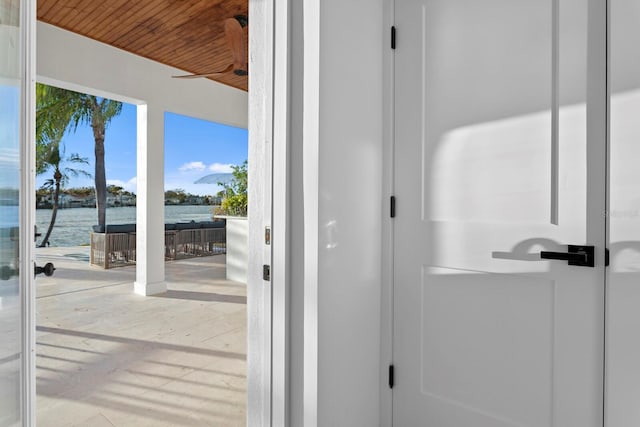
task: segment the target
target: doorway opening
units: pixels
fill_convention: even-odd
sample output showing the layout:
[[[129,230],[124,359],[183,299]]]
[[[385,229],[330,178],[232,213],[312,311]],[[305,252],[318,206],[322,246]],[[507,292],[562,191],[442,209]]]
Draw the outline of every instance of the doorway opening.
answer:
[[[211,142],[212,138],[235,139],[237,158],[247,159],[247,130],[208,123],[194,123],[195,119],[164,113],[165,186],[176,189],[164,191],[164,238],[159,240],[164,243],[166,292],[142,298],[133,292],[137,258],[145,255],[136,250],[136,136],[137,113],[135,105],[123,106],[123,123],[113,122],[106,132],[106,151],[116,155],[106,158],[108,192],[105,229],[81,227],[80,210],[96,215],[93,207],[72,207],[65,197],[65,212],[85,239],[91,234],[90,243],[85,246],[73,241],[64,242],[65,230],[59,227],[51,246],[38,249],[36,254],[40,263],[53,262],[57,269],[53,276],[39,279],[37,283],[36,388],[38,425],[69,425],[108,422],[125,425],[136,425],[146,422],[179,425],[190,419],[212,424],[231,425],[244,423],[246,394],[246,284],[227,279],[227,223],[241,219],[222,217],[214,204],[224,200],[223,190],[233,179],[238,165],[207,160],[207,154],[219,152]],[[195,171],[203,175],[203,169],[215,173],[223,185],[217,192],[195,190],[218,189],[218,181],[210,182],[211,173],[196,179],[189,173]],[[209,147],[200,146],[194,129],[199,127],[199,136],[208,138]],[[128,129],[129,145],[118,132],[118,128]],[[244,236],[244,245],[240,252],[246,254],[246,234],[231,246],[237,247]],[[184,156],[198,152],[199,160]]]
[[[246,98],[227,88],[220,90],[214,85],[194,82],[179,88],[169,77],[178,71],[169,67],[152,69],[157,66],[104,44],[93,42],[36,20],[44,10],[51,11],[52,2],[46,8],[43,2],[14,1],[9,4],[8,11],[11,16],[9,34],[2,33],[2,48],[7,47],[16,60],[9,63],[10,85],[22,88],[21,96],[14,102],[20,114],[13,121],[16,137],[20,144],[15,160],[20,170],[20,222],[20,261],[23,273],[19,278],[23,285],[21,305],[22,328],[19,332],[22,359],[16,382],[20,387],[13,394],[20,405],[20,419],[29,424],[34,423],[35,375],[35,285],[27,273],[33,266],[35,255],[28,242],[32,242],[34,220],[29,213],[35,211],[29,196],[35,187],[30,172],[35,154],[29,142],[33,140],[32,129],[35,120],[31,105],[35,98],[32,85],[36,78],[36,25],[38,40],[38,80],[49,82],[75,82],[71,89],[96,88],[99,96],[116,93],[130,93],[137,109],[138,130],[138,134],[153,140],[159,139],[158,128],[146,128],[147,122],[157,122],[167,104],[186,95],[189,100],[180,104],[183,113],[200,117],[206,111],[215,111],[226,124],[243,125],[234,115],[236,108],[246,108]],[[260,163],[253,162],[258,173],[253,173],[254,185],[248,185],[258,202],[251,217],[259,234],[251,233],[257,250],[248,257],[254,265],[270,264],[271,248],[266,247],[262,238],[265,225],[270,223],[271,151],[272,122],[267,105],[271,105],[272,66],[271,62],[272,6],[250,2],[254,19],[259,24],[252,29],[267,49],[252,58],[252,87],[260,89],[252,94],[249,108],[259,123],[252,125],[254,139],[261,143],[251,148],[249,157],[256,156]],[[251,308],[255,322],[254,337],[249,339],[250,345],[254,345],[252,362],[255,367],[249,400],[254,402],[253,418],[270,419],[271,401],[270,388],[256,385],[271,383],[271,340],[260,332],[271,330],[270,292],[264,292],[262,269],[250,268],[250,287],[258,298]],[[166,285],[151,264],[142,267],[138,262],[136,269],[136,291],[145,295],[162,290]],[[152,159],[137,157],[138,171],[142,165],[148,182],[136,182],[144,187],[144,207],[155,206],[164,196],[151,181],[156,177]],[[153,257],[160,258],[163,254],[162,245],[149,245],[149,235],[137,232],[138,250],[158,247]],[[143,217],[155,227],[165,219],[148,210]],[[286,225],[286,195],[283,194],[275,211],[282,210],[284,214],[277,219]],[[284,346],[276,345],[273,352],[278,361],[284,360]],[[273,378],[278,381],[274,388],[278,392],[286,374],[279,371]],[[278,252],[281,264],[286,256],[284,244]],[[284,236],[285,227],[279,228],[272,235]],[[280,175],[276,181],[286,185],[286,178]],[[281,163],[286,161],[286,156],[278,156]],[[79,56],[86,59],[80,62],[73,59]],[[283,243],[285,239],[272,239]]]

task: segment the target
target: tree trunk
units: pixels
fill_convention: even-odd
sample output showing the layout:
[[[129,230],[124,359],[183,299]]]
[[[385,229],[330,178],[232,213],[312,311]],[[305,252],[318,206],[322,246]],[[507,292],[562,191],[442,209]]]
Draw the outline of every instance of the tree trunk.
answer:
[[[40,247],[45,247],[53,230],[56,219],[59,202],[59,196],[62,174],[57,168],[54,174],[55,185],[54,196],[52,210],[52,214],[49,226],[44,238],[43,239],[40,244]]]
[[[105,135],[105,124],[100,116],[100,112],[95,110],[92,119],[92,126],[95,143],[94,149],[95,157],[95,174],[94,174],[96,194],[96,206],[98,214],[98,225],[106,225],[106,219],[107,189],[105,166],[105,149],[104,145]]]

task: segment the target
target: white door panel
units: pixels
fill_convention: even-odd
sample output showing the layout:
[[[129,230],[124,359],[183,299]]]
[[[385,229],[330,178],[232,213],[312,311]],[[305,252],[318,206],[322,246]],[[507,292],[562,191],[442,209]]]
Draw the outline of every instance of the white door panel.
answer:
[[[540,259],[540,251],[567,252],[567,245],[594,245],[599,257],[605,246],[586,226],[605,227],[603,212],[587,212],[587,181],[603,169],[587,170],[587,74],[587,0],[538,1],[534,0],[396,0],[397,47],[395,54],[395,189],[397,212],[394,221],[394,359],[396,382],[393,392],[394,425],[442,427],[537,426],[589,427],[602,425],[604,286],[604,264],[593,267],[569,266],[566,261]],[[604,194],[588,194],[600,198],[604,207]]]

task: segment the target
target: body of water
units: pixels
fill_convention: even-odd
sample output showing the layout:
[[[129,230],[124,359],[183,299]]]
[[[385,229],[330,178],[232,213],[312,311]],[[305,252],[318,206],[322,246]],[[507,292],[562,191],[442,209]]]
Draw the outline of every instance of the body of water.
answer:
[[[97,210],[93,208],[72,208],[58,210],[55,226],[49,239],[50,245],[60,247],[86,245],[90,243],[90,235],[93,225],[97,224]],[[170,205],[165,207],[165,223],[196,221],[210,221],[212,218],[213,206]],[[106,224],[128,224],[136,222],[136,207],[111,207],[106,209]],[[52,211],[48,209],[37,209],[36,214],[36,223],[41,237],[36,240],[38,244],[49,227]]]

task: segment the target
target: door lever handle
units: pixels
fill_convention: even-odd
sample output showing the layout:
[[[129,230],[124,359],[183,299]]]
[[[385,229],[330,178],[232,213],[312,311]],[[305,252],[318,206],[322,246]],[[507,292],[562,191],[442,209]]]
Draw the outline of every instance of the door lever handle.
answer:
[[[561,252],[541,251],[540,254],[541,259],[560,260],[566,260],[568,265],[578,266],[593,267],[595,266],[595,253],[594,246],[568,245],[568,252]]]
[[[34,264],[34,276],[40,274],[44,273],[45,275],[49,277],[53,275],[56,268],[55,268],[53,263],[48,262],[43,266],[45,267],[38,266]]]

